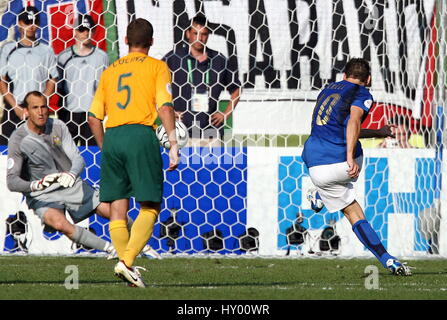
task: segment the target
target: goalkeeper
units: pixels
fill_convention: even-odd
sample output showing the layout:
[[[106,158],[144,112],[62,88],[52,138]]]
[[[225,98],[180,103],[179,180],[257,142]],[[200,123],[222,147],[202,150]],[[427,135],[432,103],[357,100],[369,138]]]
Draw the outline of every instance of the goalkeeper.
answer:
[[[74,223],[80,222],[92,215],[95,211],[100,215],[108,219],[110,215],[110,208],[109,204],[99,202],[99,192],[82,180],[79,176],[84,167],[84,161],[73,141],[66,125],[61,120],[49,118],[49,110],[46,97],[38,91],[31,91],[24,98],[23,106],[27,121],[18,127],[12,134],[8,144],[7,177],[7,187],[14,192],[21,192],[26,198],[27,205],[39,216],[44,224],[64,234],[73,241],[84,246],[107,252],[113,258],[114,250],[113,245],[80,226],[74,225],[67,220],[64,211],[68,211]]]

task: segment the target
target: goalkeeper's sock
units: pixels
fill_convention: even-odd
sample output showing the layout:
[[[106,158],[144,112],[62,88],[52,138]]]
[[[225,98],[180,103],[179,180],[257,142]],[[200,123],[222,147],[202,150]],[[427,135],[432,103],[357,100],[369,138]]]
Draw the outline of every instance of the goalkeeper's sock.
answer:
[[[109,243],[106,241],[100,238],[93,233],[88,230],[81,227],[77,225],[75,225],[75,231],[72,240],[76,243],[83,245],[85,247],[87,247],[103,251],[105,250]]]
[[[110,236],[119,258],[122,259],[124,255],[125,250],[129,240],[129,231],[127,228],[127,224],[126,220],[114,220],[109,222],[109,228]]]
[[[130,216],[127,216],[127,228],[130,234],[131,229],[133,225],[134,221]]]
[[[354,232],[365,247],[369,249],[372,252],[385,268],[387,268],[386,263],[388,259],[396,259],[388,253],[381,242],[376,232],[372,228],[367,220],[358,220],[352,227]]]
[[[123,261],[128,267],[132,266],[136,258],[147,243],[152,234],[154,225],[157,219],[158,215],[158,211],[152,208],[146,208],[142,207],[132,227],[130,238],[124,254]]]

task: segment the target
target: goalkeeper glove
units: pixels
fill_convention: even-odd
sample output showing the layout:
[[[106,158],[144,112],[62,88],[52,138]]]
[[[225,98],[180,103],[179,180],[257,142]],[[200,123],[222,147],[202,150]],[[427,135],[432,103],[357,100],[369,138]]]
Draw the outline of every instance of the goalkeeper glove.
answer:
[[[42,179],[38,180],[32,181],[30,187],[32,192],[37,191],[41,191],[47,188],[58,180],[60,173],[52,173],[54,174],[49,174],[43,177]]]
[[[67,188],[69,188],[73,186],[76,180],[76,176],[73,174],[69,172],[63,172],[61,173],[60,174],[60,178],[59,176],[58,181],[62,187]]]

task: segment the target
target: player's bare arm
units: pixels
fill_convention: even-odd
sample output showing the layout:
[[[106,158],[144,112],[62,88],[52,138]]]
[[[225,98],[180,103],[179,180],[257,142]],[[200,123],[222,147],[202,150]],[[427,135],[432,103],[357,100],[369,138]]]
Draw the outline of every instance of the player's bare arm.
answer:
[[[93,134],[100,149],[102,149],[104,137],[104,130],[103,125],[101,120],[96,118],[92,113],[89,113],[88,122],[91,130]]]
[[[393,129],[396,128],[396,125],[390,124],[391,125],[386,125],[379,129],[361,129],[360,132],[359,138],[379,138],[394,137]]]
[[[360,172],[360,169],[354,158],[356,145],[359,138],[360,131],[361,125],[361,120],[364,111],[360,108],[352,105],[351,109],[350,118],[348,121],[346,137],[347,141],[347,162],[349,166],[348,175],[353,178],[357,178]]]
[[[230,100],[227,107],[223,113],[219,111],[215,112],[212,116],[212,124],[216,126],[219,126],[231,115],[240,99],[240,88],[237,88],[237,89],[233,91],[231,95]]]
[[[54,94],[56,86],[57,79],[56,79],[52,78],[54,79],[50,79],[46,82],[46,86],[44,92],[43,90],[43,94],[49,98]]]
[[[169,156],[170,162],[168,170],[170,171],[176,169],[179,163],[179,149],[175,132],[175,113],[172,106],[168,105],[162,105],[158,110],[158,114],[166,131],[168,134],[169,140],[171,147],[169,151]]]
[[[23,117],[23,108],[17,105],[17,102],[13,94],[10,92],[8,83],[4,77],[0,77],[0,92],[4,98],[4,99],[8,104],[12,106],[14,111],[19,118],[22,119]]]

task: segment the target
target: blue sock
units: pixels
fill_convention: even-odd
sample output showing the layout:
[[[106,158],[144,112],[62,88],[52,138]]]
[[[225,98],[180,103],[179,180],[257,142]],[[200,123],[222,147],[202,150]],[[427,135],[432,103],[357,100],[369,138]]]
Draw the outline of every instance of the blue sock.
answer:
[[[372,228],[370,224],[369,224],[367,220],[358,220],[352,227],[354,232],[365,247],[371,251],[386,269],[386,261],[389,259],[396,259],[388,253],[381,242],[376,232]]]

